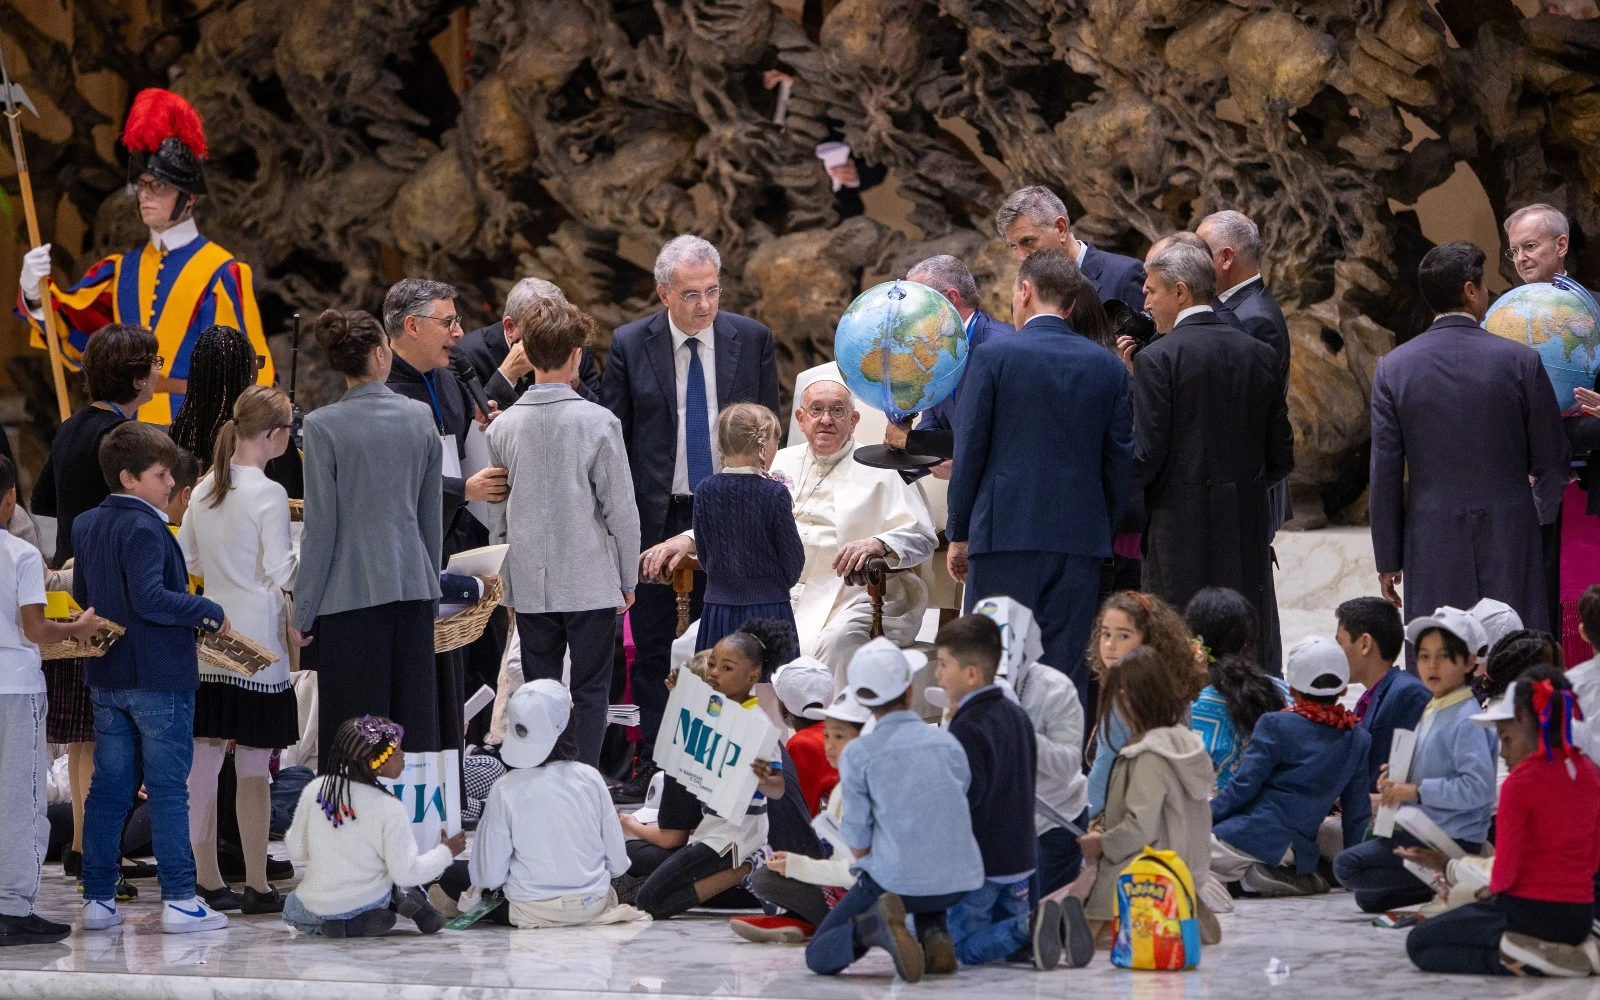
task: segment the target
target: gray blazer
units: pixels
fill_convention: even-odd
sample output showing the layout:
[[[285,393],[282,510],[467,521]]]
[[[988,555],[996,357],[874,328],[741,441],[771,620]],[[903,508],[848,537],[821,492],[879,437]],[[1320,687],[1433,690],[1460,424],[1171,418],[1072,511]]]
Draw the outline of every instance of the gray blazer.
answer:
[[[510,543],[504,573],[505,603],[520,613],[572,612],[622,606],[622,592],[636,589],[641,529],[620,422],[608,409],[583,399],[567,385],[531,388],[491,424],[487,435],[491,465],[507,469],[508,500],[490,506],[491,541]]]
[[[381,382],[352,386],[339,401],[310,412],[303,423],[305,522],[295,589],[294,625],[309,633],[317,616],[405,601],[438,599],[442,544],[442,446],[428,406],[394,393]]]

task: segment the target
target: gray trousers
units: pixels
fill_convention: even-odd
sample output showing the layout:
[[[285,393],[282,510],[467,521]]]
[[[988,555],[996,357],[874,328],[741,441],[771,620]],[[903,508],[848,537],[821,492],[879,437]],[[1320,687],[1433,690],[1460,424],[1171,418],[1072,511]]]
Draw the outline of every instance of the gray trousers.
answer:
[[[41,867],[45,857],[49,833],[47,815],[47,778],[49,766],[45,742],[46,694],[0,694],[0,805],[0,844],[7,845],[0,852],[0,915],[25,916],[31,913],[40,888]]]

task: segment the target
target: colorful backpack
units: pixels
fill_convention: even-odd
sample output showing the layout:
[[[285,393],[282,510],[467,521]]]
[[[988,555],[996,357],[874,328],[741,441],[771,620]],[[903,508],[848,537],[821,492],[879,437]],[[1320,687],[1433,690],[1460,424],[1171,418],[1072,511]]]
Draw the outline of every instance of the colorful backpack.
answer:
[[[1159,851],[1146,847],[1116,879],[1116,915],[1113,927],[1112,965],[1122,968],[1144,970],[1181,970],[1197,968],[1200,962],[1201,940],[1196,889],[1190,873],[1182,859],[1174,851]]]

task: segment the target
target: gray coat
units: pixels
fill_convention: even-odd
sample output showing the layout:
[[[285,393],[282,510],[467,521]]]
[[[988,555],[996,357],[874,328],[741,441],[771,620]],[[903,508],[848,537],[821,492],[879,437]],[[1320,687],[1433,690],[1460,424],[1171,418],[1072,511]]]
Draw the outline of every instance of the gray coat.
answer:
[[[339,401],[315,410],[304,421],[305,522],[295,594],[294,625],[309,633],[317,616],[405,601],[438,599],[442,543],[442,445],[428,406],[398,395],[381,383],[362,383],[349,389]]]
[[[509,499],[490,507],[490,541],[510,543],[504,573],[505,603],[520,613],[572,612],[622,606],[622,592],[636,589],[641,526],[619,419],[605,408],[584,399],[566,385],[531,388],[491,424],[487,435],[491,465],[507,469]]]

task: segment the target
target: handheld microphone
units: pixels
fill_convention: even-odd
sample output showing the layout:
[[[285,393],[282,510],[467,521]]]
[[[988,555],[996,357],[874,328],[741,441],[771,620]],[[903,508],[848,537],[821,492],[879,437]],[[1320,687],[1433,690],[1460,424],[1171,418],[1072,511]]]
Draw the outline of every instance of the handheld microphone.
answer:
[[[464,385],[486,421],[491,415],[489,399],[479,376],[470,361],[463,357],[453,356],[450,363],[450,367]]]

